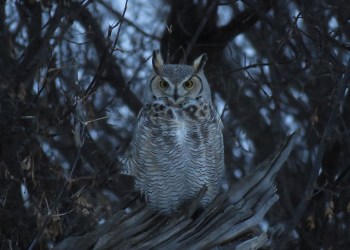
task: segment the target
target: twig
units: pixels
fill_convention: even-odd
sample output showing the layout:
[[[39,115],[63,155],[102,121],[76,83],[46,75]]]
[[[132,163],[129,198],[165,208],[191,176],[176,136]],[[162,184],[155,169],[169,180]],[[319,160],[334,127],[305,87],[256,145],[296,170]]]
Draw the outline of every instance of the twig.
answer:
[[[297,59],[292,59],[285,62],[280,62],[262,63],[258,63],[250,64],[246,66],[236,69],[229,70],[221,72],[207,79],[209,80],[213,80],[219,77],[221,77],[225,75],[232,74],[240,71],[247,70],[253,68],[261,67],[266,66],[274,66],[278,65],[289,64],[296,60]]]
[[[128,0],[126,0],[124,7],[124,9],[121,17],[119,29],[118,28],[117,34],[112,47],[111,54],[113,54],[113,53],[116,49],[115,50],[116,46],[116,45],[119,40],[120,33],[121,29],[124,19],[127,8]]]
[[[299,204],[293,217],[284,234],[277,244],[276,243],[275,249],[280,249],[282,244],[284,243],[289,234],[296,226],[308,205],[313,195],[314,188],[322,164],[322,160],[326,149],[327,143],[333,131],[336,119],[338,115],[340,109],[339,108],[343,103],[347,87],[350,81],[350,58],[347,65],[348,71],[344,74],[337,91],[336,97],[334,101],[330,115],[328,120],[319,146],[316,155],[315,162],[311,171],[307,185],[302,199]]]
[[[56,199],[56,200],[53,207],[57,207],[57,206],[63,195],[66,189],[75,170],[80,158],[81,147],[79,147],[78,150],[75,161],[70,174],[69,179],[68,177],[61,191]],[[28,248],[28,250],[33,250],[40,239],[49,222],[52,217],[52,215],[50,211],[49,212],[46,216],[42,226],[31,243],[31,244]]]
[[[38,231],[35,237],[28,248],[28,250],[33,250],[37,244],[44,232],[49,222],[53,215],[51,211],[56,209],[64,194],[68,186],[71,181],[73,175],[81,158],[81,150],[84,144],[84,137],[86,125],[84,121],[84,113],[82,109],[83,99],[78,99],[74,106],[77,112],[75,119],[76,124],[75,125],[75,130],[74,132],[79,134],[74,135],[76,145],[78,149],[76,155],[75,160],[69,175],[64,184],[59,194],[56,198],[53,204],[53,209],[49,209],[44,221],[41,227]]]
[[[216,0],[212,2],[204,16],[202,20],[189,43],[186,47],[185,53],[183,58],[182,61],[183,63],[187,61],[187,58],[189,54],[193,48],[199,37],[207,22],[209,18],[209,17],[216,6],[217,6],[219,2],[220,1]]]
[[[89,97],[90,96],[98,78],[99,78],[104,69],[105,64],[107,57],[107,56],[112,55],[115,50],[116,45],[119,39],[120,32],[121,28],[123,22],[127,7],[128,0],[126,0],[124,9],[120,22],[112,26],[110,26],[108,32],[106,40],[105,47],[103,54],[100,60],[100,63],[96,72],[92,80],[87,88],[85,92],[85,98]],[[119,25],[118,31],[112,47],[110,51],[110,54],[108,54],[108,49],[109,49],[107,45],[111,36],[112,30],[118,26]]]
[[[161,37],[154,35],[150,34],[146,32],[141,28],[133,22],[124,16],[124,14],[121,14],[117,11],[112,8],[103,0],[102,1],[98,1],[105,9],[118,17],[118,18],[123,19],[126,24],[132,27],[138,32],[145,36],[146,37],[160,41],[161,39]]]

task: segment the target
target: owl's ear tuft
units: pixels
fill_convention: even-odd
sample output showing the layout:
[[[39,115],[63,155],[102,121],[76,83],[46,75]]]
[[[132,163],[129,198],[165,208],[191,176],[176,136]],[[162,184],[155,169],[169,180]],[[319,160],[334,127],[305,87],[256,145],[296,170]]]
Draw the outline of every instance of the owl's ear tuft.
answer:
[[[164,64],[164,62],[161,54],[159,50],[154,50],[153,52],[152,59],[152,63],[154,71],[158,74],[162,73],[161,72],[161,66],[165,65]]]
[[[197,73],[202,70],[203,70],[204,67],[208,59],[207,55],[205,53],[201,55],[196,59],[194,60],[193,65],[194,68],[196,73]]]

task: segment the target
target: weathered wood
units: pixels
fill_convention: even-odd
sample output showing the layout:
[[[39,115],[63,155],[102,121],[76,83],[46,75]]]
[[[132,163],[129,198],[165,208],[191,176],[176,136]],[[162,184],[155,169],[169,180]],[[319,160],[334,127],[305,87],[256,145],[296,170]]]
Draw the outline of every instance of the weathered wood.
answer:
[[[55,246],[54,250],[69,249],[152,249],[179,249],[183,248],[198,249],[209,249],[214,247],[236,249],[257,249],[267,243],[267,236],[258,226],[267,212],[278,199],[274,182],[275,176],[288,157],[292,149],[296,135],[292,134],[276,153],[261,164],[249,175],[230,187],[226,193],[220,194],[205,210],[194,214],[205,191],[204,188],[199,196],[186,210],[169,217],[156,213],[143,204],[131,206],[131,212],[119,211],[105,223],[101,225],[94,231],[82,236],[67,238]]]

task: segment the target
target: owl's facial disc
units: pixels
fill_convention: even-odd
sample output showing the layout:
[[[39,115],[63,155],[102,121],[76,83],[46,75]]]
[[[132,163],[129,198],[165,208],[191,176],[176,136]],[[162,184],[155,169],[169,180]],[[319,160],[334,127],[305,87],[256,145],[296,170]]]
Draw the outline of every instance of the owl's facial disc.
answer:
[[[155,98],[163,98],[168,100],[170,105],[177,105],[181,103],[186,99],[191,98],[195,98],[200,95],[203,89],[201,79],[195,75],[183,79],[179,81],[167,77],[155,76],[152,80],[151,85],[151,89],[150,89],[153,94]]]

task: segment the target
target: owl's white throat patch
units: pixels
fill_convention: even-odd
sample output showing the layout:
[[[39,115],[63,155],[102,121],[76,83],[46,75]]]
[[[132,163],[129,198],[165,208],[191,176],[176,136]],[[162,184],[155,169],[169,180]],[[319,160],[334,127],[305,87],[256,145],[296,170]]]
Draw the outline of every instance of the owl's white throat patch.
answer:
[[[187,133],[187,125],[185,120],[178,117],[178,125],[179,125],[176,132],[177,137],[180,143],[183,143],[185,141]]]

